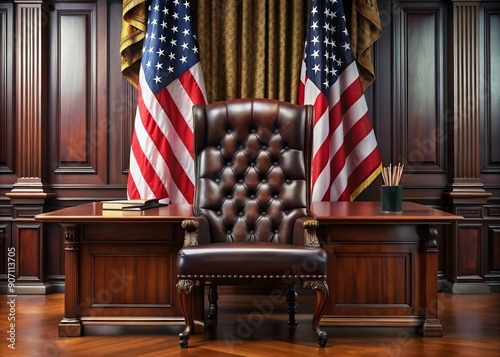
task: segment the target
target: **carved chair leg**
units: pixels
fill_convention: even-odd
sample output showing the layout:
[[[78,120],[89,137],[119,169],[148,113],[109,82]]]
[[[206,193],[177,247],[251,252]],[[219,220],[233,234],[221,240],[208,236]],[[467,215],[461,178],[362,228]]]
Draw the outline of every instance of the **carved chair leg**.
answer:
[[[313,330],[317,335],[319,347],[325,347],[327,343],[328,337],[326,333],[320,329],[319,324],[325,308],[328,297],[329,292],[327,284],[325,280],[319,281],[304,281],[304,287],[309,287],[315,292],[316,296],[316,305],[315,310],[313,315],[312,326]]]
[[[209,311],[207,315],[207,318],[212,322],[216,322],[217,317],[218,313],[218,307],[217,303],[218,299],[218,295],[217,286],[215,285],[210,285],[209,288],[208,295],[208,299],[210,304],[209,307]]]
[[[194,306],[194,297],[196,289],[200,282],[186,279],[180,279],[176,285],[178,290],[180,301],[184,316],[185,320],[185,327],[183,331],[179,334],[180,342],[180,347],[184,348],[188,348],[188,340],[190,336],[194,330],[194,320],[193,316]]]
[[[290,326],[296,326],[298,323],[295,317],[297,310],[298,305],[297,300],[298,302],[298,296],[296,291],[296,287],[295,285],[291,285],[286,296],[286,298],[288,305],[288,309],[289,319],[286,323]]]

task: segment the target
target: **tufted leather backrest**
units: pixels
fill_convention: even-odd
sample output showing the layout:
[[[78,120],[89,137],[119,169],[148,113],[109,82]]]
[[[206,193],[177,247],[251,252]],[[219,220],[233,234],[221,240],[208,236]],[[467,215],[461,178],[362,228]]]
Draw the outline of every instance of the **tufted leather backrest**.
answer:
[[[206,105],[197,105],[193,106],[195,139],[195,196],[193,208],[196,216],[205,216],[209,224],[211,242],[240,242],[245,241],[291,243],[295,219],[308,215],[311,185],[310,180],[313,106],[301,106],[269,99],[237,99]]]

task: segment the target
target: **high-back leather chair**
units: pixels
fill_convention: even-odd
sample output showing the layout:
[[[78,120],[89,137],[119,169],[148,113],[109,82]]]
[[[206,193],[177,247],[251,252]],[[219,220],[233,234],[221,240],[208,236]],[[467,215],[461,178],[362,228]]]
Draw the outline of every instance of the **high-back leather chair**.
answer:
[[[321,347],[327,344],[327,334],[318,327],[328,296],[328,288],[326,282],[327,254],[320,246],[316,234],[318,221],[308,216],[311,193],[311,165],[313,117],[313,106],[301,106],[269,99],[238,99],[193,107],[194,118],[195,194],[193,210],[197,219],[183,221],[185,231],[184,246],[179,252],[177,261],[178,277],[177,286],[185,319],[185,328],[180,334],[180,347],[187,347],[193,327],[194,293],[208,283],[210,305],[208,319],[217,319],[217,285],[269,283],[288,286],[287,298],[289,315],[288,325],[296,325],[297,298],[296,285],[312,288],[316,296],[316,304],[311,324]]]

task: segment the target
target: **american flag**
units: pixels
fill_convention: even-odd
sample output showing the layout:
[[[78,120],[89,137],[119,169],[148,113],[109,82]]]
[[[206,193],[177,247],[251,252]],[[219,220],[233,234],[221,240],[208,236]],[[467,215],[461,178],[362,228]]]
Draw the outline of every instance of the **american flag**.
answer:
[[[127,192],[129,198],[169,198],[171,203],[192,203],[194,194],[194,178],[192,104],[207,103],[196,38],[193,26],[189,1],[152,0],[148,12],[147,31],[145,35],[138,87],[138,103],[133,134],[131,142],[130,163]]]
[[[312,0],[300,80],[299,104],[312,104],[315,110],[313,149],[313,201],[352,201],[379,175],[382,166],[380,155],[355,61],[352,53],[341,0]]]

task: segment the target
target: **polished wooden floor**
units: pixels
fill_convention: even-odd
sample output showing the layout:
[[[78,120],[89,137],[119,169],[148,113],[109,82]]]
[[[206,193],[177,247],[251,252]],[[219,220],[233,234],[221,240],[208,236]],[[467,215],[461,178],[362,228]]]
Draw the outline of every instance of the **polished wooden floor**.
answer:
[[[307,295],[302,299],[298,309],[304,312],[298,315],[299,325],[291,331],[285,323],[287,315],[284,306],[276,306],[273,315],[257,313],[256,304],[265,300],[266,296],[220,296],[219,322],[215,328],[202,334],[191,336],[189,349],[179,349],[177,334],[182,328],[149,328],[133,329],[102,327],[85,328],[85,337],[61,338],[57,336],[57,326],[63,315],[63,294],[17,296],[16,302],[16,350],[8,349],[8,307],[6,295],[1,295],[0,336],[0,356],[88,356],[92,357],[105,356],[216,356],[368,356],[386,357],[407,356],[465,356],[500,357],[500,293],[455,295],[439,293],[439,313],[444,332],[444,338],[421,338],[414,329],[400,328],[357,328],[326,327],[329,337],[327,348],[319,349],[310,327],[310,307],[313,301]]]

